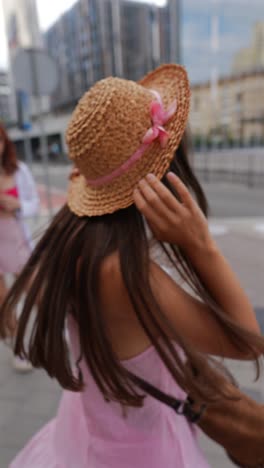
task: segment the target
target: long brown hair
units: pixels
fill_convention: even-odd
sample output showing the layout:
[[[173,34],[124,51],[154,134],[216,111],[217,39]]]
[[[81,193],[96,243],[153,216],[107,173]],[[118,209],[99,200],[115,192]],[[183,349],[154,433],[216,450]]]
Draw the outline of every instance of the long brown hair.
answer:
[[[6,324],[26,288],[30,284],[20,319],[14,352],[30,359],[34,366],[44,368],[51,377],[55,377],[63,388],[75,391],[82,390],[84,385],[82,373],[79,363],[82,357],[86,361],[97,384],[106,399],[117,401],[123,405],[140,406],[143,401],[143,397],[133,384],[130,374],[118,359],[111,345],[104,322],[99,293],[100,273],[103,260],[113,252],[118,252],[123,279],[136,315],[144,330],[173,377],[184,390],[196,393],[206,401],[211,401],[218,397],[227,396],[219,384],[222,371],[221,366],[211,358],[196,351],[189,342],[179,335],[158,305],[151,288],[149,278],[149,243],[147,238],[143,219],[137,208],[133,205],[128,208],[110,215],[78,218],[65,206],[61,209],[36,247],[30,259],[12,288],[1,310],[0,334],[6,337]],[[199,297],[207,304],[216,318],[239,350],[244,351],[258,363],[258,354],[264,352],[264,340],[236,324],[215,302],[203,284],[188,258],[177,246],[162,246],[170,261]],[[207,213],[207,202],[199,183],[192,171],[187,156],[185,139],[176,153],[171,169],[179,175],[196,197],[203,212]],[[69,313],[74,316],[78,329],[81,355],[76,363],[77,373],[73,370],[65,336],[65,326]],[[33,308],[38,304],[28,346],[24,344],[26,332]],[[173,337],[186,354],[191,366],[186,366],[170,338],[173,329]],[[198,373],[199,378],[194,378],[194,371]],[[41,301],[37,301],[41,291]]]
[[[4,143],[4,151],[2,156],[2,160],[0,160],[0,163],[2,166],[7,175],[11,175],[15,173],[18,168],[18,163],[15,146],[10,139],[4,127],[0,124],[0,135],[3,139]]]

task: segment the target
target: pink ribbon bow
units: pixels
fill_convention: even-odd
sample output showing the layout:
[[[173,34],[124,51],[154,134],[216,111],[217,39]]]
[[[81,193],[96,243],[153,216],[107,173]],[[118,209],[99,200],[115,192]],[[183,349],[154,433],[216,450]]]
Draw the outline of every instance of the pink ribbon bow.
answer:
[[[153,126],[149,129],[147,131],[143,138],[141,146],[123,163],[118,167],[116,168],[110,173],[95,179],[86,179],[87,184],[94,187],[97,187],[111,182],[125,173],[141,158],[151,143],[158,138],[163,149],[166,145],[169,138],[169,134],[163,126],[168,122],[175,113],[177,108],[176,100],[172,102],[172,103],[166,111],[165,109],[160,94],[154,90],[150,90],[152,94],[156,97],[156,101],[152,101],[150,110]]]
[[[146,133],[142,140],[143,144],[151,144],[155,139],[159,138],[161,146],[163,149],[167,143],[169,138],[169,134],[163,126],[168,122],[175,113],[177,107],[176,100],[171,104],[167,110],[164,109],[163,103],[160,96],[156,91],[152,90],[152,92],[156,97],[158,101],[152,101],[150,110],[151,114],[151,118],[153,123],[153,125]]]

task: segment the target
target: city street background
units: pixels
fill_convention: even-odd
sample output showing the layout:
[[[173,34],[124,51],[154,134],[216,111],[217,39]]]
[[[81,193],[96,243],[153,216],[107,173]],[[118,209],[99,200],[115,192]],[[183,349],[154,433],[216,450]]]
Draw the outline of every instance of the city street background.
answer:
[[[73,109],[83,94],[98,80],[110,75],[137,80],[162,63],[181,63],[186,67],[190,79],[191,101],[189,124],[193,150],[192,161],[210,203],[210,230],[239,277],[254,307],[263,333],[264,329],[264,76],[264,0],[106,0],[0,0],[0,123],[4,123],[21,159],[29,165],[36,180],[40,199],[40,215],[27,221],[33,235],[37,238],[46,228],[52,215],[65,203],[69,170],[65,132]],[[0,468],[7,468],[10,461],[36,431],[49,419],[56,416],[61,390],[43,371],[37,370],[27,375],[20,375],[13,371],[11,350],[0,342]],[[228,362],[243,389],[259,401],[264,401],[264,377],[254,383],[252,367],[249,363]],[[212,468],[231,468],[231,464],[221,449],[202,436],[201,442]],[[31,56],[29,66],[15,67],[18,54]],[[37,63],[36,56],[39,51],[49,62],[53,73]],[[42,90],[48,85],[49,91]]]

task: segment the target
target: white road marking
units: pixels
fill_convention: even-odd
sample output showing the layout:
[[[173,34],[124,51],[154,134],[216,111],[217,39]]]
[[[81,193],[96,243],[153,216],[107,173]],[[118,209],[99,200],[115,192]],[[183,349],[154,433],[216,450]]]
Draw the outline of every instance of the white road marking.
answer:
[[[218,236],[227,234],[229,232],[229,228],[225,225],[224,224],[220,224],[210,223],[209,226],[210,231],[212,235]]]
[[[259,223],[255,225],[255,229],[256,231],[264,234],[264,223]]]

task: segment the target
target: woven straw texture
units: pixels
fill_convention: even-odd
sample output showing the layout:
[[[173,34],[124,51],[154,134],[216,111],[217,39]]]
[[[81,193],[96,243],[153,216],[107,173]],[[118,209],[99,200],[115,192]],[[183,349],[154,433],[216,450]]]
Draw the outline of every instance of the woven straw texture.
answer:
[[[69,156],[79,170],[81,175],[73,177],[69,185],[68,196],[68,204],[72,212],[79,216],[96,216],[110,213],[129,206],[133,203],[133,191],[140,179],[151,172],[161,179],[167,170],[184,133],[188,118],[190,102],[190,89],[187,74],[184,68],[178,65],[163,65],[147,75],[138,83],[118,78],[109,77],[96,83],[81,99],[74,111],[66,133],[66,139],[69,149]],[[154,89],[160,93],[165,109],[176,99],[177,103],[176,113],[164,127],[169,132],[170,138],[165,148],[161,148],[159,140],[154,141],[145,152],[141,159],[124,174],[111,182],[102,186],[92,187],[87,184],[86,179],[95,179],[110,173],[130,158],[133,153],[141,146],[143,137],[152,124],[150,112],[150,105],[154,98],[149,89]]]

